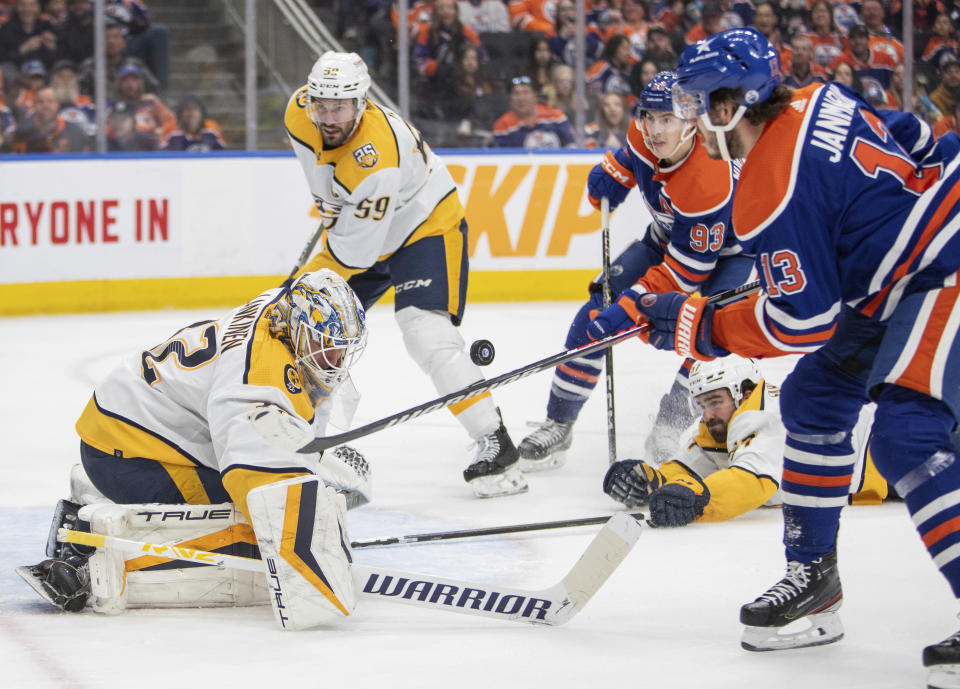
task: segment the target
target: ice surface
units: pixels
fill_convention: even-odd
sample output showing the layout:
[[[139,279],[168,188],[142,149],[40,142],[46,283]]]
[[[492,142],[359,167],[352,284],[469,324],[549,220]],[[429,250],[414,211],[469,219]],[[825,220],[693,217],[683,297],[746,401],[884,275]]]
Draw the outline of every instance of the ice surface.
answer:
[[[77,461],[78,440],[72,428],[96,382],[125,352],[162,342],[176,329],[218,310],[0,319],[0,530],[0,687],[66,689],[204,687],[418,687],[632,687],[829,689],[921,687],[920,649],[957,630],[954,599],[920,543],[902,503],[846,509],[840,534],[840,566],[847,592],[841,613],[847,638],[827,647],[761,654],[740,650],[738,609],[783,575],[780,510],[760,510],[730,522],[667,530],[647,529],[633,552],[584,610],[563,628],[542,628],[363,600],[355,620],[336,630],[290,633],[277,630],[269,608],[132,611],[117,617],[60,613],[49,607],[12,572],[15,566],[40,561],[54,502],[66,493],[69,467]],[[617,507],[599,489],[608,460],[602,383],[578,421],[567,465],[556,472],[531,474],[529,494],[490,500],[475,500],[460,475],[471,454],[465,433],[445,410],[354,442],[372,462],[375,479],[375,502],[349,514],[352,539],[607,514]],[[552,532],[357,551],[358,561],[527,588],[541,588],[559,580],[587,545],[596,526]],[[462,331],[466,341],[490,338],[498,351],[487,375],[503,373],[560,351],[575,304],[470,305]],[[354,423],[366,423],[436,397],[426,377],[408,360],[388,305],[370,311],[370,344],[354,375],[363,397]],[[680,360],[633,341],[615,347],[619,455],[638,457],[660,396],[668,387]],[[516,443],[543,416],[550,375],[544,372],[494,392]],[[763,363],[767,378],[778,383],[794,364],[791,358]]]

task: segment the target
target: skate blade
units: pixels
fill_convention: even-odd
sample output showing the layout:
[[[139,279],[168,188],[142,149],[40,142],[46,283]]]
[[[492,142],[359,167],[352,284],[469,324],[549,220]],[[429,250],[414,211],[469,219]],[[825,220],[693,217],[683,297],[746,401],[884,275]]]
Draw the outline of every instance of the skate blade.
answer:
[[[928,668],[927,683],[928,689],[960,689],[960,665],[956,664],[943,664]]]
[[[478,477],[468,482],[476,497],[483,498],[499,497],[524,493],[528,492],[528,484],[517,467],[513,466],[502,473]]]
[[[522,472],[535,472],[551,470],[561,467],[565,464],[567,456],[566,450],[558,450],[553,453],[541,459],[532,459],[521,457],[519,460],[519,467]]]
[[[16,573],[21,576],[27,584],[45,600],[59,609],[64,610],[63,605],[56,602],[54,596],[55,594],[45,580],[46,574],[40,567],[40,565],[32,566],[19,566],[15,568]]]
[[[745,626],[740,645],[746,650],[759,652],[802,648],[829,644],[840,640],[844,634],[843,625],[835,611],[809,616],[783,627],[767,627]],[[797,624],[806,624],[805,628],[794,630]]]

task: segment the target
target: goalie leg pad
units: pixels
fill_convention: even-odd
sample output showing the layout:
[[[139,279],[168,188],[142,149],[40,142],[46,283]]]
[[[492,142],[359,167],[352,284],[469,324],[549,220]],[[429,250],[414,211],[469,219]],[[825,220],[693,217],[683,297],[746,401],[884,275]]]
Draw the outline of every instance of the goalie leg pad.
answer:
[[[313,476],[303,476],[261,486],[250,491],[247,498],[249,512],[267,571],[267,579],[271,592],[271,601],[277,621],[283,629],[304,629],[333,623],[351,615],[356,605],[356,595],[350,569],[352,554],[345,530],[345,506],[343,497]]]
[[[79,519],[89,523],[91,532],[154,543],[152,550],[140,555],[99,549],[89,560],[92,603],[95,612],[117,614],[128,608],[227,607],[268,603],[267,586],[262,575],[256,572],[188,564],[162,556],[163,551],[170,547],[187,547],[249,557],[257,555],[256,541],[252,530],[231,503],[214,505],[114,504],[89,505],[80,509]]]

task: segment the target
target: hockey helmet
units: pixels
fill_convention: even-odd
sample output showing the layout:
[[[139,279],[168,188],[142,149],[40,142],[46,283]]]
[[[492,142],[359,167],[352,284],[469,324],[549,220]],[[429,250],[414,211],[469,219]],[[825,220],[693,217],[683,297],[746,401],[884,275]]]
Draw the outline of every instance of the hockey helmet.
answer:
[[[313,65],[307,79],[307,93],[310,102],[308,112],[312,120],[319,125],[314,103],[316,99],[354,100],[357,110],[355,118],[358,123],[366,104],[366,96],[371,84],[371,79],[366,65],[361,57],[355,53],[326,51]]]
[[[331,270],[323,269],[316,272],[305,274],[294,282],[290,291],[287,324],[288,334],[298,368],[308,387],[320,386],[319,392],[330,392],[347,377],[350,368],[364,351],[367,334],[364,310],[357,296],[343,278]]]
[[[672,111],[672,89],[677,80],[676,72],[663,71],[656,74],[643,88],[639,97],[641,111]]]
[[[725,141],[721,135],[734,128],[748,108],[769,98],[782,79],[779,56],[771,42],[754,28],[736,28],[727,30],[699,41],[682,51],[677,69],[677,81],[673,88],[673,109],[677,116],[690,121],[699,117],[704,126],[716,135],[723,154],[727,158]],[[714,125],[709,121],[710,93],[724,89],[742,89],[737,110],[730,122],[725,125]]]
[[[688,385],[691,396],[695,398],[703,394],[720,389],[728,389],[737,407],[741,405],[744,399],[743,384],[746,380],[757,386],[763,377],[755,360],[731,354],[725,357],[709,361],[696,361],[692,366],[689,373]]]

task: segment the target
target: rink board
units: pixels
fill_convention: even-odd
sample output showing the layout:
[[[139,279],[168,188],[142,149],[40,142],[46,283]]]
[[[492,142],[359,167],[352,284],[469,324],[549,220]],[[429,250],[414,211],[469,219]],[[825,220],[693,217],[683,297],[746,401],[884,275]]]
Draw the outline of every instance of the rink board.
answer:
[[[44,312],[101,311],[168,307],[189,308],[240,302],[285,278],[318,222],[299,165],[290,152],[268,154],[23,156],[7,158],[0,167],[0,316]],[[600,215],[586,201],[586,176],[599,157],[596,151],[500,154],[478,151],[442,151],[468,213],[470,267],[470,301],[527,301],[579,299],[601,264]],[[612,245],[615,252],[641,233],[650,219],[639,194],[633,194],[612,220]]]

